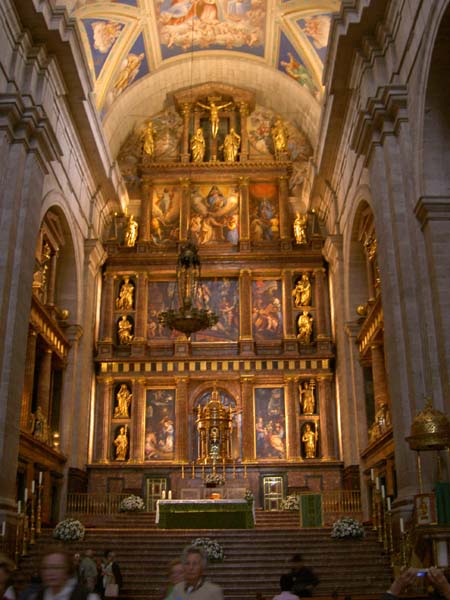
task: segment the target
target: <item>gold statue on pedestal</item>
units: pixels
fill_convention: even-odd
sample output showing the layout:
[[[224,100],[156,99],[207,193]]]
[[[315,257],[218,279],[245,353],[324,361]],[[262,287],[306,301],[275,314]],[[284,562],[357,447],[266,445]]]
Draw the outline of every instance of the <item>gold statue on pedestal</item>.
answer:
[[[297,282],[295,288],[292,292],[292,296],[294,297],[294,305],[297,307],[306,306],[310,306],[311,300],[311,284],[309,279],[308,274],[304,273],[301,278]]]
[[[138,236],[138,224],[133,215],[130,215],[124,234],[124,244],[128,247],[134,247]]]
[[[294,235],[296,242],[296,244],[301,245],[307,245],[307,224],[308,218],[306,214],[297,213],[294,222],[293,227],[294,231]]]
[[[311,429],[311,425],[309,423],[305,424],[303,431],[302,440],[304,446],[304,452],[306,458],[316,458],[316,453],[318,437],[318,430],[314,431]]]
[[[273,127],[271,131],[273,143],[276,155],[279,154],[286,153],[287,149],[287,143],[288,137],[287,130],[281,119],[277,118]]]
[[[297,340],[302,344],[309,344],[311,340],[313,318],[309,316],[308,311],[303,311],[303,313],[299,316],[297,321],[298,329]]]
[[[299,386],[300,402],[303,415],[304,414],[314,414],[315,410],[314,384],[313,379],[311,382],[305,381],[302,385],[301,382]]]
[[[225,136],[224,143],[219,149],[223,149],[224,155],[224,160],[227,162],[235,162],[237,159],[241,138],[235,131],[234,128],[231,128],[230,132]]]
[[[130,414],[129,413],[130,403],[131,405],[132,394],[126,384],[121,384],[120,388],[116,396],[117,404],[114,413],[113,418],[129,418]]]
[[[143,146],[143,154],[149,158],[153,158],[155,150],[155,134],[152,121],[148,121],[147,125],[142,134]]]
[[[192,154],[192,160],[196,163],[203,162],[205,153],[206,145],[205,140],[202,129],[198,128],[196,132],[192,137],[190,143],[191,150]]]
[[[127,456],[129,442],[128,439],[128,427],[129,426],[125,425],[120,427],[118,436],[114,439],[115,451],[115,461],[122,461],[126,460]]]
[[[118,329],[117,333],[119,340],[120,345],[126,345],[131,344],[134,337],[132,334],[132,323],[128,319],[126,315],[122,315],[118,323]]]
[[[129,310],[133,308],[134,284],[130,280],[129,276],[125,276],[122,285],[121,285],[118,298],[116,300],[116,308],[120,310]]]

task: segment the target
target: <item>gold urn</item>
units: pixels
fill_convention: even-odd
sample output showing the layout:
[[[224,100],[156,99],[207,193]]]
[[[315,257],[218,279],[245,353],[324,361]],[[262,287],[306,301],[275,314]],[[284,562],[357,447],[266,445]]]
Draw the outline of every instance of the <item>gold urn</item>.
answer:
[[[411,435],[405,439],[412,450],[419,451],[441,450],[450,446],[450,422],[445,414],[433,408],[431,397],[426,400],[425,408],[417,414],[411,426]]]

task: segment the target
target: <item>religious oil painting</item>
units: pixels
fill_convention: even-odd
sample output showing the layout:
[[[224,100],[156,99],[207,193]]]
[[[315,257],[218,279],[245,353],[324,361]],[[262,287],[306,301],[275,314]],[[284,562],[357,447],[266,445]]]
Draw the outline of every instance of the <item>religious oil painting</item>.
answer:
[[[255,183],[250,186],[250,227],[251,239],[253,243],[272,242],[279,239],[279,219],[278,196],[278,190],[276,185],[272,183]]]
[[[82,19],[83,24],[88,38],[93,60],[93,65],[96,77],[98,78],[103,67],[115,43],[119,37],[124,26],[123,24],[112,20],[98,19]]]
[[[236,187],[228,185],[201,184],[194,187],[191,192],[191,210],[189,227],[191,239],[196,245],[227,244],[234,246],[238,244],[239,238],[239,192]]]
[[[257,279],[252,282],[252,317],[253,335],[256,341],[279,339],[283,331],[282,298],[281,282],[277,280],[271,280]]]
[[[173,339],[179,335],[177,332],[173,331],[159,323],[158,316],[160,312],[177,307],[178,298],[174,297],[175,291],[175,282],[159,281],[150,281],[148,288],[148,309],[147,336],[149,340]]]
[[[176,389],[153,389],[147,390],[146,397],[145,436],[144,456],[145,460],[173,460],[175,449],[175,409]]]
[[[181,192],[179,186],[167,185],[154,187],[151,210],[151,237],[153,242],[158,245],[172,243],[176,243],[179,238],[179,222],[180,214]]]
[[[271,388],[255,388],[254,392],[255,412],[255,432],[256,454],[257,459],[286,459],[286,424],[285,409],[284,388],[280,387],[273,387]]]
[[[214,50],[240,51],[254,56],[263,57],[266,23],[266,0],[155,0],[155,5],[163,60],[189,51]]]
[[[310,42],[324,64],[326,55],[331,21],[331,16],[328,14],[320,14],[306,17],[298,20],[297,24],[300,28],[302,32]]]
[[[193,341],[217,341],[222,342],[238,340],[239,330],[239,290],[237,278],[230,278],[224,277],[222,278],[206,279],[202,280],[203,295],[207,307],[219,316],[219,321],[211,327],[197,333],[192,336]]]

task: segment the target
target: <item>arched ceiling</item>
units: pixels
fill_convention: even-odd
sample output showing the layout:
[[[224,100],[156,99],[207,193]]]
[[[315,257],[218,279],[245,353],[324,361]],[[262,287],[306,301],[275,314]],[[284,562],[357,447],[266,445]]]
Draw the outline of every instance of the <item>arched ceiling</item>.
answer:
[[[204,81],[228,81],[242,87],[252,84],[264,103],[276,107],[283,98],[286,106],[283,116],[300,122],[313,144],[318,124],[322,94],[322,74],[332,13],[339,10],[341,0],[110,0],[59,0],[77,20],[94,86],[97,107],[102,117],[113,155],[134,121],[160,109],[166,99],[161,96],[182,87]],[[314,121],[305,127],[301,122],[304,118]],[[289,103],[283,97],[287,92],[291,98]],[[124,131],[124,118],[129,121]]]

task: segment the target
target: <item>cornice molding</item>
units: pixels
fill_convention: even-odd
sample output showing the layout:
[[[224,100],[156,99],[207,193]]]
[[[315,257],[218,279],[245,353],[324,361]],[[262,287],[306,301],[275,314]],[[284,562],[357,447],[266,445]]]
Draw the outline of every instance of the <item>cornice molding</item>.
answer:
[[[419,198],[414,210],[415,215],[421,225],[423,230],[429,221],[450,221],[450,196],[423,196]]]

